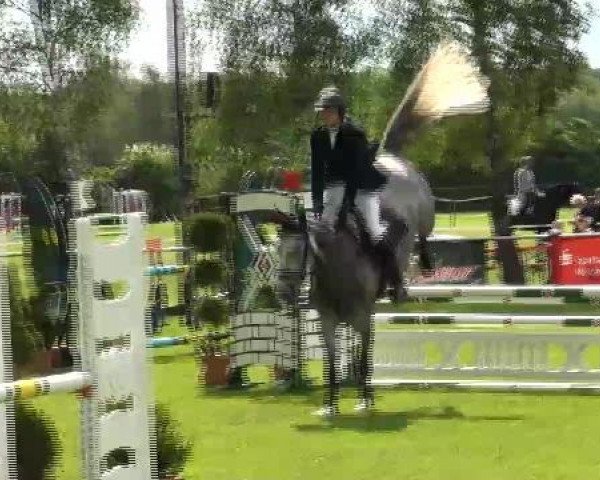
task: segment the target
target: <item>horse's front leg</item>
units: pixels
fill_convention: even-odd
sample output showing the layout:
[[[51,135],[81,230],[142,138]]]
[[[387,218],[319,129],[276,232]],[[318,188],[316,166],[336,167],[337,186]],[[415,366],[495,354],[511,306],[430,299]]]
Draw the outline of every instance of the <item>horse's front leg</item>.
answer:
[[[361,332],[361,343],[360,354],[358,395],[359,403],[355,406],[355,410],[359,412],[365,411],[374,406],[374,393],[372,383],[372,378],[373,368],[372,357],[374,337],[374,333],[371,316],[369,314],[369,328]]]
[[[337,369],[336,367],[338,363],[335,332],[336,328],[334,322],[329,318],[321,316],[321,327],[323,338],[324,350],[324,406],[314,414],[321,416],[329,417],[339,413],[339,400],[340,384],[337,378]]]

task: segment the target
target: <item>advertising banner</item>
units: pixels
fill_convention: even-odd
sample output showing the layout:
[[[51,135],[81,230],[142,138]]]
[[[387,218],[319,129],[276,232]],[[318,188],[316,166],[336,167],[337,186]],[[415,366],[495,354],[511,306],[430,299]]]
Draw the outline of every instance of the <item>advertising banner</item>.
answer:
[[[485,284],[485,241],[481,239],[430,239],[428,243],[434,264],[434,272],[431,276],[416,275],[410,283],[417,284]]]
[[[565,285],[596,284],[600,283],[600,236],[558,236],[553,239],[549,248],[550,268],[551,273],[550,278],[552,284]]]

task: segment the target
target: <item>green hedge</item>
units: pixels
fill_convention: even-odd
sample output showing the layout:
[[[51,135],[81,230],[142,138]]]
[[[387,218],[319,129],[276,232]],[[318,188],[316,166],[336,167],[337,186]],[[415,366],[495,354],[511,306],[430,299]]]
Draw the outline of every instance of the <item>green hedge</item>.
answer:
[[[226,282],[228,271],[227,265],[223,261],[214,259],[205,259],[207,260],[202,260],[196,263],[194,267],[194,275],[197,285],[203,287],[214,287],[221,286]]]
[[[186,220],[184,225],[185,233],[190,245],[195,248],[197,252],[201,253],[212,252],[219,252],[231,245],[235,234],[235,226],[232,219],[226,215],[216,213],[204,212],[192,216]]]
[[[191,443],[184,438],[180,432],[178,423],[172,417],[166,405],[159,403],[155,405],[155,416],[157,451],[157,463],[159,478],[164,478],[168,475],[179,475],[183,470],[191,452]],[[130,461],[126,449],[117,449],[110,454],[107,460],[107,468],[113,468],[119,465],[127,465]]]
[[[27,299],[21,288],[21,280],[18,274],[18,268],[14,265],[9,265],[8,271],[9,295],[11,318],[11,341],[13,361],[16,365],[24,365],[29,361],[34,352],[43,350],[45,344],[52,343],[55,337],[54,327],[45,320],[41,298],[32,296]]]
[[[209,297],[201,300],[198,306],[197,313],[197,317],[205,323],[216,327],[228,325],[229,321],[229,305],[226,299],[211,298]]]
[[[58,432],[49,418],[43,413],[35,409],[33,402],[20,400],[15,403],[16,449],[17,469],[20,480],[43,480],[47,478],[52,478],[53,469],[59,461],[62,452]]]
[[[280,307],[278,299],[276,294],[274,290],[270,285],[266,285],[261,288],[258,293],[255,299],[253,307],[256,309],[279,309]]]

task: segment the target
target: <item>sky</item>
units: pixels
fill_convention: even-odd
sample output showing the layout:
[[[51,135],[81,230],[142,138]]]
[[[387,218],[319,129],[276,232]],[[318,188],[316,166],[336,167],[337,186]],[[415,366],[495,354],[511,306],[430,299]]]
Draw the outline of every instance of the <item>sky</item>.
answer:
[[[141,19],[140,26],[132,37],[128,47],[120,57],[131,64],[132,75],[139,75],[140,69],[143,65],[151,65],[163,73],[167,73],[167,57],[166,6],[168,0],[138,0],[141,11]],[[586,56],[592,68],[600,68],[600,16],[596,15],[591,21],[589,33],[585,35],[580,44],[580,48]],[[202,58],[202,71],[215,71],[217,67],[217,60],[214,52],[206,51]],[[197,0],[183,0],[186,10],[195,4]],[[589,0],[595,9],[600,12],[600,0]]]

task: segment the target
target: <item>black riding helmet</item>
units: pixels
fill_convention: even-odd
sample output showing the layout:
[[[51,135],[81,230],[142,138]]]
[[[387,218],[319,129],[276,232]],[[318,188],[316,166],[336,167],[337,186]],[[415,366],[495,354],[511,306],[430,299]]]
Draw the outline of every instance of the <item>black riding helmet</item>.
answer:
[[[338,88],[333,86],[322,88],[314,105],[315,111],[318,112],[328,108],[337,108],[338,111],[341,117],[344,117],[346,112],[346,102]]]

